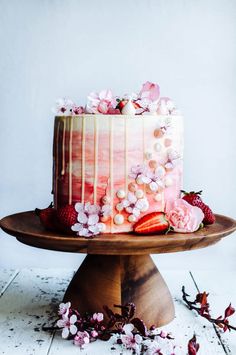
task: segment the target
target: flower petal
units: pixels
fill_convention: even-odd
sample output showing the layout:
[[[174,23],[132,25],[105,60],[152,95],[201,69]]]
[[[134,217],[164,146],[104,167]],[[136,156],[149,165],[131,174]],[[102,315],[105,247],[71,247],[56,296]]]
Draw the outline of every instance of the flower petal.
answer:
[[[87,222],[89,226],[96,225],[94,224],[98,223],[99,219],[99,216],[96,214],[91,214],[93,215],[89,215],[88,220]]]
[[[77,219],[78,221],[79,222],[83,224],[87,223],[88,219],[85,213],[83,212],[79,212],[78,215]]]
[[[64,329],[63,327],[62,334],[62,338],[66,339],[67,337],[68,339],[69,334],[69,330],[66,326]]]

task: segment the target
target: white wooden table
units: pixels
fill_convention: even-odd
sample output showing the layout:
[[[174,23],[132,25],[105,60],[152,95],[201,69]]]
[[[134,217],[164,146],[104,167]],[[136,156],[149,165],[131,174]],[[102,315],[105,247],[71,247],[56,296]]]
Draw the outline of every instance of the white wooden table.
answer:
[[[53,333],[42,331],[41,327],[45,323],[50,325],[55,318],[58,305],[61,301],[64,292],[73,274],[74,270],[56,269],[24,269],[22,270],[0,270],[0,354],[13,355],[17,354],[22,355],[71,355],[80,353],[80,349],[72,344],[72,342],[63,340],[58,332]],[[181,286],[185,285],[186,291],[194,297],[197,292],[197,286],[201,290],[210,292],[209,298],[213,315],[220,315],[231,301],[236,308],[236,272],[207,272],[171,271],[165,272],[161,271],[166,280],[175,301],[176,316],[173,322],[162,328],[171,332],[175,337],[175,343],[182,346],[183,355],[187,355],[186,346],[188,341],[195,331],[200,346],[199,355],[236,354],[236,333],[221,333],[205,320],[188,310],[181,300]],[[115,350],[111,350],[112,343],[97,341],[83,350],[82,355],[93,355],[122,354],[118,345]],[[232,315],[231,320],[232,324],[236,326],[236,316]]]

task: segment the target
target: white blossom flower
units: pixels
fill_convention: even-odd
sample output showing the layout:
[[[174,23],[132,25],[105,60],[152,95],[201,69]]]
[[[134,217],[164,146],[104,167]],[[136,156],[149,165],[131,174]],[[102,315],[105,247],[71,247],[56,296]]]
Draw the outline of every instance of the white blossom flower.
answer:
[[[62,333],[62,338],[66,339],[67,337],[68,339],[69,334],[75,335],[77,331],[77,328],[75,324],[77,320],[77,316],[74,314],[71,316],[69,318],[67,314],[63,314],[62,317],[62,318],[57,321],[57,325],[59,328],[63,328]]]
[[[126,324],[123,328],[123,330],[125,334],[122,334],[121,337],[122,344],[128,349],[132,350],[137,354],[139,354],[141,349],[142,338],[139,334],[135,334],[135,336],[132,332],[134,328],[133,324]]]
[[[143,178],[144,183],[147,184],[152,192],[157,192],[160,188],[164,188],[165,186],[163,181],[162,181],[164,176],[163,172],[164,171],[159,168],[161,167],[157,167],[154,171],[149,170]]]
[[[61,303],[59,306],[59,309],[58,314],[60,315],[67,314],[68,316],[69,310],[71,307],[71,303],[69,302],[65,303]]]
[[[128,192],[127,197],[127,198],[122,200],[121,203],[124,208],[125,208],[126,212],[135,216],[136,217],[137,217],[141,214],[140,213],[145,211],[148,209],[149,205],[147,198],[142,198],[138,199],[133,192]]]
[[[79,223],[75,223],[71,228],[73,231],[77,232],[77,235],[86,237],[90,237],[94,235],[96,235],[100,233],[104,230],[104,224],[99,222],[99,215],[101,211],[101,207],[97,205],[93,205],[88,202],[84,204],[82,203],[76,203],[75,205],[75,209],[78,213],[77,219]]]
[[[167,152],[167,156],[165,161],[163,162],[165,167],[167,170],[171,170],[175,168],[179,163],[181,159],[181,157],[179,153],[173,149],[169,149]]]

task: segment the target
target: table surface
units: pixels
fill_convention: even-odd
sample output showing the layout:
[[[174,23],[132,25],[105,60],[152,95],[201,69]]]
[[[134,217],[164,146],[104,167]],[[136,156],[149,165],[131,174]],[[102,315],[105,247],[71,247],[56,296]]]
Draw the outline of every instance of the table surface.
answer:
[[[102,234],[94,238],[88,238],[73,236],[67,236],[62,234],[46,231],[41,224],[38,218],[33,211],[29,211],[15,214],[4,218],[0,221],[0,225],[4,231],[16,237],[21,242],[36,247],[54,250],[92,254],[115,255],[130,255],[162,253],[174,252],[202,248],[214,244],[224,237],[236,230],[236,222],[234,219],[220,215],[216,215],[216,223],[205,227],[194,233],[188,233],[184,234],[178,233],[168,233],[168,235],[138,236],[130,233],[112,234]]]
[[[74,271],[66,269],[40,269],[0,270],[0,354],[9,355],[78,355],[80,351],[72,342],[63,340],[58,332],[51,333],[40,330],[43,324],[51,324],[55,318],[55,313]],[[205,290],[211,293],[209,298],[213,315],[220,315],[230,302],[236,307],[236,285],[230,280],[235,280],[236,272],[226,272],[220,271],[220,266],[215,272],[203,271],[168,271],[162,273],[168,284],[174,299],[176,311],[176,318],[162,329],[172,332],[175,337],[175,343],[181,346],[183,355],[187,355],[186,344],[195,331],[200,346],[199,355],[211,355],[236,354],[236,339],[235,332],[223,333],[217,330],[208,322],[187,309],[181,299],[181,288],[184,284],[187,292],[192,295],[196,295],[197,286],[201,291]],[[115,350],[111,350],[112,343],[97,341],[86,348],[81,354],[88,355],[117,355],[122,353],[117,345]],[[236,314],[231,317],[231,324],[236,325]],[[128,351],[122,354],[130,354]]]

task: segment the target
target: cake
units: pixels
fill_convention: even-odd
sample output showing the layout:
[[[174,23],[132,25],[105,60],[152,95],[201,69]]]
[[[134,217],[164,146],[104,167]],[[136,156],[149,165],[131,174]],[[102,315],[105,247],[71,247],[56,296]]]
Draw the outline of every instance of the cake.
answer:
[[[133,230],[133,226],[139,218],[148,213],[155,211],[166,211],[173,202],[180,197],[183,177],[183,118],[175,108],[171,100],[165,97],[160,98],[159,87],[155,84],[147,82],[137,96],[114,98],[109,90],[103,91],[99,94],[91,93],[86,108],[78,107],[70,101],[60,101],[58,106],[54,124],[53,163],[53,186],[54,206],[56,210],[69,205],[74,206],[78,214],[78,222],[72,226],[72,230],[83,236],[89,236],[98,232],[113,233],[129,232]],[[91,228],[87,229],[89,217],[91,221]]]

